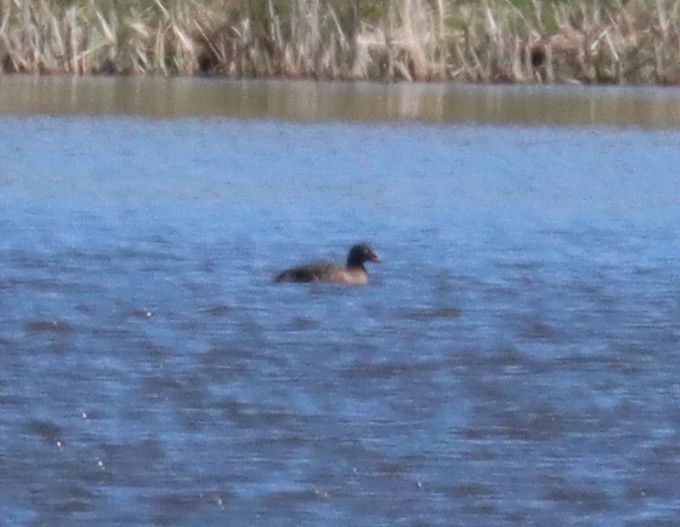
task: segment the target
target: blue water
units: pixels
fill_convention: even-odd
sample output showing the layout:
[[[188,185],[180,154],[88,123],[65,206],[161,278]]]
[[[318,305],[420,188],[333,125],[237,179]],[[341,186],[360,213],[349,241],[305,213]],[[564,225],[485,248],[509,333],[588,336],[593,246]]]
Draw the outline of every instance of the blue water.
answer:
[[[7,525],[481,525],[675,526],[680,516],[680,211],[680,132],[625,129],[499,127],[319,123],[309,124],[258,121],[35,117],[0,118],[0,518]],[[274,272],[317,257],[343,261],[350,244],[370,240],[385,262],[370,267],[371,285],[362,288],[270,284]]]

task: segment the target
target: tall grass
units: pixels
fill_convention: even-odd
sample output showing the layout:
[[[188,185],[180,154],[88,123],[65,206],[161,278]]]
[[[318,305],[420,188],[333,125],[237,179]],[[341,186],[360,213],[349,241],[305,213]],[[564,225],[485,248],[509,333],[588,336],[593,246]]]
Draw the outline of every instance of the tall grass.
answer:
[[[0,0],[0,63],[3,72],[55,74],[92,74],[219,75],[231,77],[283,76],[328,79],[437,80],[485,82],[680,83],[680,3],[675,0],[469,0],[23,0]]]

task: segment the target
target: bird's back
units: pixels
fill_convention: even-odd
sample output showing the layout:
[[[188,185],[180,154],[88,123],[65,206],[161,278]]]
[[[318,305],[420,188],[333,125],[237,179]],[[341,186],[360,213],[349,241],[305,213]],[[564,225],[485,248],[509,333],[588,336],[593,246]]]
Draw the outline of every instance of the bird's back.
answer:
[[[274,282],[315,282],[332,281],[334,275],[341,269],[333,263],[320,261],[288,269],[283,271],[276,276]]]

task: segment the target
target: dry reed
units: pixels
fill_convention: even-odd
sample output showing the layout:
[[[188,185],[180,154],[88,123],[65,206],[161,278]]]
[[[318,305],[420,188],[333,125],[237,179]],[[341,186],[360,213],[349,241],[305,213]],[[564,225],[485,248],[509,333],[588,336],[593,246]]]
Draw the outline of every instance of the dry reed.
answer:
[[[520,9],[512,0],[287,0],[122,0],[114,3],[89,0],[0,0],[0,63],[3,72],[55,74],[134,74],[179,75],[211,74],[232,77],[281,76],[332,79],[439,80],[478,82],[680,83],[680,3],[673,0],[525,1]]]

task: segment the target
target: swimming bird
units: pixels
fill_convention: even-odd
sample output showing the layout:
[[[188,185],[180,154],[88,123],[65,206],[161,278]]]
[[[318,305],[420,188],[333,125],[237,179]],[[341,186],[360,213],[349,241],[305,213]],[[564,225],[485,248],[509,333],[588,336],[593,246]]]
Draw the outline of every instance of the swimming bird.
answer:
[[[367,243],[362,243],[351,246],[345,268],[330,262],[321,261],[291,268],[283,271],[274,278],[274,282],[321,282],[338,283],[350,285],[364,285],[368,283],[368,274],[363,264],[368,261],[380,263],[381,259]]]

